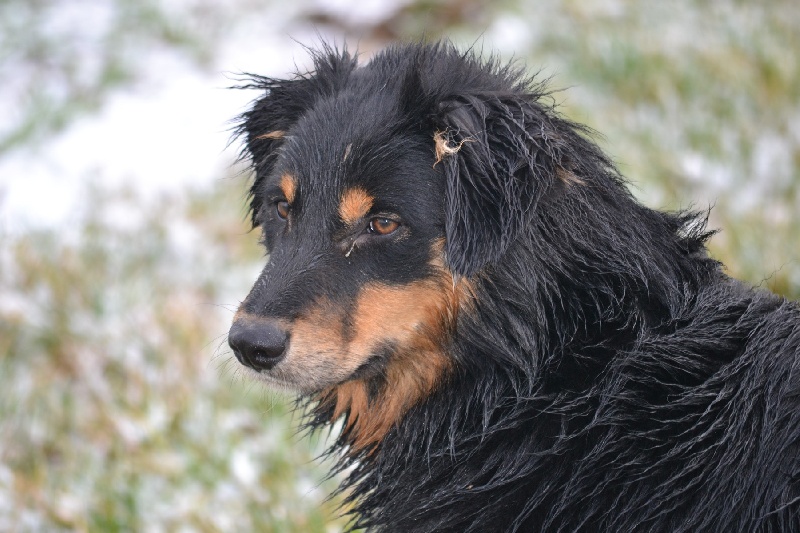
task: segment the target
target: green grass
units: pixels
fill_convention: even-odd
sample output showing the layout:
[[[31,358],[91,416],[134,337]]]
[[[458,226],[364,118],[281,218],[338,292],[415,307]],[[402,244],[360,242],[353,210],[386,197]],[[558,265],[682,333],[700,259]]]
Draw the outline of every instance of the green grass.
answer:
[[[136,531],[190,527],[199,531],[243,531],[296,532],[336,530],[332,505],[323,503],[333,484],[321,482],[325,469],[312,460],[323,449],[320,442],[296,436],[287,401],[240,377],[225,344],[225,333],[238,297],[243,297],[263,257],[240,217],[244,182],[221,182],[214,191],[166,199],[145,209],[138,198],[123,191],[89,190],[87,203],[93,208],[74,220],[69,231],[34,231],[4,239],[0,290],[5,298],[0,313],[0,490],[0,530]]]

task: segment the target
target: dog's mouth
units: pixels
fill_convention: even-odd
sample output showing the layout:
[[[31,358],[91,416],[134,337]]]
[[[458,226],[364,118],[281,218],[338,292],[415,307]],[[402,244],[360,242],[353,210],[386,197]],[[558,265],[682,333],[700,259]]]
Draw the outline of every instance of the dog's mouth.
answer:
[[[333,386],[359,378],[362,374],[360,368],[370,366],[371,357],[364,364],[357,366],[346,361],[356,359],[352,354],[342,353],[292,353],[291,348],[286,356],[270,369],[249,369],[250,373],[270,387],[285,391],[303,394],[313,394]]]
[[[279,391],[293,393],[300,392],[296,386],[282,377],[279,371],[255,370],[251,368],[246,368],[244,372],[258,381],[262,382],[270,388]]]

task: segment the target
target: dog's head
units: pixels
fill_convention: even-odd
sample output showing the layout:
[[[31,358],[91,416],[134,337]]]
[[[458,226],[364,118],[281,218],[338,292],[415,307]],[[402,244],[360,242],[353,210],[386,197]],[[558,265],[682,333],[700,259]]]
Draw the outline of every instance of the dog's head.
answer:
[[[316,396],[333,419],[344,414],[357,447],[377,442],[404,412],[431,392],[457,364],[448,352],[459,314],[470,311],[474,279],[499,260],[514,242],[542,194],[555,183],[570,181],[559,151],[563,140],[555,134],[532,86],[516,72],[460,54],[448,45],[391,48],[360,69],[348,54],[327,49],[315,56],[315,72],[288,80],[255,78],[255,86],[266,92],[243,117],[240,131],[256,174],[251,193],[252,221],[261,231],[270,259],[236,315],[228,340],[237,358],[267,383]]]

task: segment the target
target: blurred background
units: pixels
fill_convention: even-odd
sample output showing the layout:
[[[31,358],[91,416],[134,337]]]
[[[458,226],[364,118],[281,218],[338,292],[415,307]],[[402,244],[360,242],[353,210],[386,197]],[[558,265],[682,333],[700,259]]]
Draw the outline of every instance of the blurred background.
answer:
[[[228,146],[231,122],[257,94],[229,89],[242,71],[281,77],[310,64],[303,46],[328,41],[359,49],[363,60],[391,41],[443,37],[522,61],[551,80],[564,114],[603,133],[598,140],[630,180],[635,195],[653,208],[713,208],[710,225],[723,229],[710,243],[731,274],[795,299],[800,293],[800,2],[604,1],[346,0],[2,0],[0,8],[0,531],[223,531],[310,532],[340,530],[344,523],[326,497],[336,480],[325,480],[326,465],[313,459],[324,448],[324,435],[313,440],[295,434],[290,401],[242,378],[225,343],[230,318],[264,262],[255,232],[248,232],[244,209],[248,172],[234,161],[239,146]]]

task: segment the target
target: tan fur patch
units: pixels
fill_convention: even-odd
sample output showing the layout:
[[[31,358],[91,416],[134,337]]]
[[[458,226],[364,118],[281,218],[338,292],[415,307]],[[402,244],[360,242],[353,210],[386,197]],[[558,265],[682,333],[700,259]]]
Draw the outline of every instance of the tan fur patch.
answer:
[[[233,319],[234,323],[239,321],[248,322],[255,322],[268,320],[262,317],[248,313],[240,306],[236,312]]]
[[[378,397],[370,401],[366,382],[362,380],[350,381],[328,389],[323,395],[322,405],[333,406],[332,421],[346,414],[345,433],[354,452],[372,449],[382,441],[393,425],[397,424],[409,409],[429,395],[444,378],[452,366],[452,360],[444,351],[444,346],[454,327],[460,309],[470,307],[475,294],[472,285],[467,279],[455,280],[443,262],[443,241],[437,241],[432,247],[431,265],[436,267],[438,274],[432,278],[397,287],[376,283],[365,286],[357,298],[354,325],[355,334],[348,350],[354,354],[364,354],[364,360],[383,342],[390,341],[399,346],[384,370],[385,385]]]
[[[354,380],[342,384],[332,389],[335,405],[334,412],[331,419],[336,420],[348,412],[347,421],[343,429],[346,432],[351,431],[356,422],[360,419],[365,421],[365,414],[369,412],[369,407],[368,394],[366,389],[366,385],[363,380]]]
[[[255,137],[255,139],[282,139],[285,135],[285,131],[281,130],[275,130]]]
[[[241,305],[237,310],[233,318],[233,323],[237,322],[239,320],[250,316],[249,315],[246,311],[244,311]]]
[[[352,225],[366,215],[372,207],[374,201],[373,197],[360,187],[356,187],[348,190],[344,193],[339,206],[339,214],[341,219],[348,225]]]
[[[296,193],[296,181],[290,174],[285,174],[281,176],[280,184],[279,185],[285,196],[287,200],[290,204],[294,202]]]
[[[289,357],[292,369],[292,381],[303,388],[317,388],[319,384],[347,380],[363,361],[361,354],[355,354],[348,350],[342,333],[344,313],[342,309],[326,300],[318,302],[301,316],[294,320],[290,329]]]
[[[346,414],[346,422],[342,430],[347,436],[353,452],[370,451],[383,440],[393,425],[397,424],[409,409],[432,392],[450,368],[451,363],[439,350],[427,353],[416,353],[405,351],[391,361],[385,370],[386,385],[379,395],[370,401],[366,382],[362,380],[349,381],[327,391],[324,402],[333,402],[334,408],[331,420],[334,421]]]
[[[449,308],[457,311],[461,309],[469,309],[473,308],[473,303],[476,297],[473,281],[467,278],[461,277],[456,277],[445,264],[444,260],[445,238],[435,239],[431,247],[431,259],[429,264],[441,272],[444,277],[452,281],[453,289],[450,294],[451,300],[449,303]]]
[[[584,181],[573,173],[567,170],[562,167],[557,167],[555,173],[557,178],[567,185],[585,185]]]

